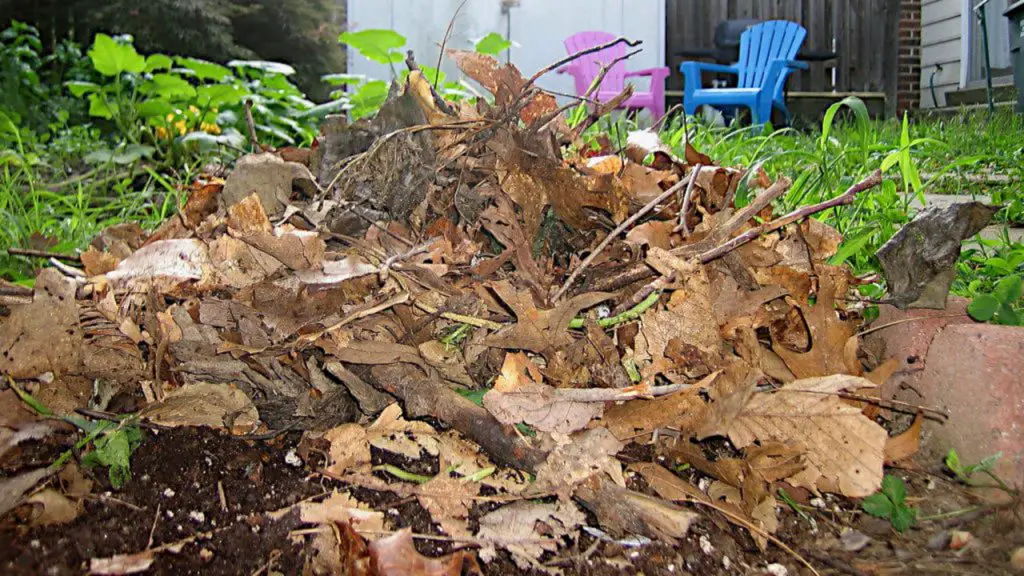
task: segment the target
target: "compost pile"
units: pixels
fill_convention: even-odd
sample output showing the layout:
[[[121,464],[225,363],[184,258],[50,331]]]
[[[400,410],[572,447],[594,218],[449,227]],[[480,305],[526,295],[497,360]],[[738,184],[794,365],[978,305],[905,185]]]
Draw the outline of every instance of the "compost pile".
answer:
[[[585,534],[600,541],[676,543],[698,518],[745,531],[761,548],[770,547],[778,524],[778,487],[805,497],[829,493],[860,499],[880,489],[884,462],[903,457],[878,421],[877,389],[894,367],[862,352],[857,332],[862,320],[850,271],[828,264],[842,237],[808,215],[843,204],[881,181],[878,173],[824,204],[780,216],[772,206],[791,184],[760,171],[719,165],[687,144],[681,159],[650,130],[586,144],[580,134],[626,97],[591,108],[583,122],[570,130],[559,104],[514,67],[476,53],[448,51],[463,72],[491,93],[493,101],[445,102],[410,61],[408,81],[396,84],[376,118],[352,124],[329,118],[311,150],[267,150],[243,157],[229,174],[196,180],[183,209],[150,235],[130,223],[106,230],[81,257],[84,270],[65,266],[43,269],[32,292],[6,291],[0,372],[56,413],[116,411],[109,400],[134,395],[141,419],[153,427],[207,426],[259,439],[301,430],[300,459],[323,462],[309,473],[341,482],[331,495],[297,504],[308,545],[307,573],[387,573],[403,562],[422,562],[426,573],[458,573],[504,556],[521,569],[560,571],[547,561]],[[419,502],[430,515],[438,535],[470,546],[438,560],[411,553],[412,534],[357,499],[346,487],[395,492]],[[5,484],[8,509],[55,469],[24,472],[16,494]],[[407,462],[428,461],[431,475],[373,463],[384,452]],[[112,574],[140,558],[95,558],[91,569]],[[621,456],[638,445],[658,456],[645,462]],[[4,429],[4,450],[32,436]]]

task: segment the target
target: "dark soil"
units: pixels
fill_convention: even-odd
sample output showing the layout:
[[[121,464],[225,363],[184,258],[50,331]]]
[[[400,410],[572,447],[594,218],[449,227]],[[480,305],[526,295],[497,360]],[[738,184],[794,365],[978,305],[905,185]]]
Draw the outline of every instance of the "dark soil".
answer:
[[[268,442],[240,440],[206,429],[176,429],[149,434],[132,459],[133,479],[119,492],[100,485],[86,502],[84,514],[67,526],[31,527],[27,508],[18,509],[0,525],[0,575],[66,575],[87,573],[90,559],[144,551],[152,540],[153,548],[210,531],[211,535],[187,545],[179,553],[161,552],[148,573],[222,575],[268,573],[299,574],[312,552],[308,536],[289,536],[290,532],[304,528],[295,511],[274,521],[264,514],[345,486],[314,473],[319,463],[314,451],[307,462],[293,467],[284,456],[299,445],[300,435],[296,432]],[[1009,574],[1008,551],[1024,543],[1024,536],[1012,532],[1012,519],[994,515],[971,519],[952,527],[932,522],[901,537],[885,523],[860,514],[851,503],[828,499],[824,509],[805,508],[813,524],[783,505],[779,538],[813,564],[820,574]],[[557,556],[540,560],[569,574],[761,574],[768,564],[779,563],[792,575],[812,574],[792,556],[772,544],[762,553],[746,532],[698,509],[704,517],[676,547],[656,543],[638,549],[601,541],[585,534]],[[410,526],[416,534],[439,534],[428,513],[412,498],[354,487],[353,496],[385,514],[389,530]],[[911,492],[924,513],[955,509],[962,494],[953,484],[925,473],[906,474]],[[951,528],[971,531],[976,544],[958,552],[929,549]],[[45,464],[59,453],[59,448],[45,444],[17,455],[18,466]],[[838,544],[838,534],[851,527],[872,538],[865,550],[845,553]],[[375,450],[375,463],[392,463],[420,473],[436,473],[436,462],[412,462]],[[416,540],[418,551],[429,556],[444,555],[459,547],[447,542]],[[507,556],[483,567],[488,574],[522,574]],[[620,456],[629,461],[653,459],[651,450],[630,448]],[[473,511],[472,522],[496,504],[486,503]],[[632,478],[633,489],[645,489],[641,481]],[[227,509],[223,508],[218,484],[222,487]]]

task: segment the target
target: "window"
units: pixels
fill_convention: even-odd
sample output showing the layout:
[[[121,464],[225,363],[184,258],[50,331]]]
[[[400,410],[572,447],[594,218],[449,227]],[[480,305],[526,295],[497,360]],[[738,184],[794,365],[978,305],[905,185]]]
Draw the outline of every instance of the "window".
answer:
[[[984,85],[986,73],[984,43],[980,20],[974,8],[983,0],[964,0],[962,32],[962,60],[961,87]],[[1002,15],[1008,5],[1008,0],[990,0],[982,9],[985,14],[988,33],[988,47],[993,80],[1003,77],[1012,77],[1012,65],[1009,41],[1009,20]]]

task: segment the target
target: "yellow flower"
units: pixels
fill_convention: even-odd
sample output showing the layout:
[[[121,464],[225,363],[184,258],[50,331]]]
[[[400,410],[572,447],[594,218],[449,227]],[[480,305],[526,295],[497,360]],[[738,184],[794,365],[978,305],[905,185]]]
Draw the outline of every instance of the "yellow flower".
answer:
[[[173,113],[169,113],[166,117],[166,121],[169,122],[173,121],[175,117],[175,114]]]
[[[176,128],[180,135],[185,135],[187,132],[187,125],[185,120],[180,120],[174,124],[175,129]]]
[[[162,127],[156,127],[156,134],[158,138],[163,139],[167,138],[168,137],[168,133],[166,129]]]
[[[217,124],[213,123],[209,123],[203,122],[200,127],[201,130],[207,133],[218,135],[221,133],[221,129]]]
[[[200,112],[198,108],[193,105],[190,105],[188,109],[191,113],[196,114],[197,114]]]

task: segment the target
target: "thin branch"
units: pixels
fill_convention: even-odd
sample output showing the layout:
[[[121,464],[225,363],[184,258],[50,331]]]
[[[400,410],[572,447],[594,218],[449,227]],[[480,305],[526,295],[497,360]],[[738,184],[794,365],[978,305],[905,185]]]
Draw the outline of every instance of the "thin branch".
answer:
[[[872,175],[852,186],[841,195],[821,203],[800,208],[780,218],[763,225],[755,227],[732,239],[712,249],[700,254],[699,258],[702,263],[710,262],[760,236],[781,228],[815,214],[837,206],[851,204],[857,194],[879,185],[882,181],[882,175],[881,170],[876,170]]]
[[[8,254],[14,256],[24,256],[42,258],[51,258],[75,262],[80,262],[81,260],[80,255],[71,255],[40,250],[30,249],[14,248],[13,247],[7,249]]]
[[[446,45],[452,34],[455,22],[460,12],[468,1],[469,0],[463,0],[455,10],[452,17],[449,22],[441,43],[436,66],[436,69],[439,73],[441,66]],[[433,87],[436,92],[436,90],[441,76],[438,72],[435,77],[435,81]]]
[[[679,214],[679,224],[674,232],[680,229],[684,238],[688,237],[691,233],[687,221],[692,194],[697,175],[699,174],[703,167],[699,162],[694,168],[685,192],[682,207]]]
[[[258,152],[260,149],[256,132],[255,124],[252,111],[253,106],[253,102],[250,98],[245,101],[245,118],[248,129],[251,144],[253,152]]]
[[[687,181],[681,181],[651,201],[637,212],[624,221],[605,237],[595,250],[590,253],[573,272],[554,296],[551,302],[557,302],[562,295],[570,288],[576,279],[617,236],[636,222],[659,204],[672,196],[687,185]],[[690,180],[695,177],[692,173]]]
[[[621,36],[606,43],[585,49],[565,57],[541,69],[532,76],[522,88],[523,94],[542,76],[585,55],[601,51],[621,43],[625,43],[628,47],[636,47],[642,44],[641,40],[633,41]]]

